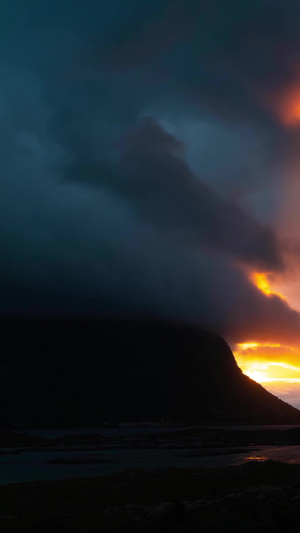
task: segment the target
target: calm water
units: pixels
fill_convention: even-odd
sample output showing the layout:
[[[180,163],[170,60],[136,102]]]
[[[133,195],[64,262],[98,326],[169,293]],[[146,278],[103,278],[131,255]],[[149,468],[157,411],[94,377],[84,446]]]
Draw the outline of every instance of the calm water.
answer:
[[[82,435],[100,434],[107,437],[130,436],[146,434],[156,434],[168,432],[173,432],[184,431],[188,429],[207,429],[242,430],[286,430],[296,428],[300,428],[300,425],[270,425],[264,426],[260,425],[234,426],[217,426],[199,426],[155,427],[110,427],[75,429],[66,428],[64,429],[23,429],[16,432],[25,433],[35,436],[38,436],[46,438],[58,438],[67,435],[81,434]]]
[[[271,459],[291,463],[300,463],[300,446],[260,446],[255,449],[248,447],[243,447],[245,453],[218,456],[192,457],[179,457],[179,453],[187,453],[188,450],[147,449],[135,450],[119,450],[85,451],[71,451],[59,452],[55,451],[10,453],[0,454],[0,484],[41,480],[61,479],[107,475],[137,468],[148,469],[158,469],[166,467],[221,467],[241,464],[247,461]],[[40,430],[25,430],[28,434],[51,438],[60,437],[69,434],[101,434],[105,436],[120,437],[147,434],[156,434],[168,431],[182,431],[190,428],[184,427],[176,427],[172,428],[162,427],[150,427],[138,428],[119,427],[115,428],[62,429]],[[95,455],[108,463],[98,464],[58,465],[48,464],[48,460],[59,459],[72,459],[85,458],[90,459]],[[215,428],[230,429],[266,429],[290,429],[297,426],[215,426]],[[0,449],[0,452],[11,452],[11,450]],[[196,450],[190,450],[192,454]]]
[[[112,461],[108,464],[53,465],[46,462],[50,460],[91,457],[96,453],[99,457],[99,452],[51,452],[24,452],[17,455],[11,454],[0,455],[0,484],[40,480],[63,479],[81,477],[89,477],[112,474],[136,468],[149,469],[149,470],[167,467],[219,467],[242,464],[246,461],[272,459],[292,463],[300,463],[300,446],[262,446],[258,449],[254,450],[248,447],[246,453],[221,456],[193,457],[179,457],[175,455],[180,452],[175,450],[155,449],[129,450],[109,450],[101,451],[100,457],[104,460]],[[181,454],[189,450],[180,450]]]
[[[21,433],[26,433],[30,435],[43,437],[46,438],[57,438],[69,435],[91,435],[95,434],[102,435],[106,437],[124,437],[138,435],[148,435],[169,432],[173,432],[184,431],[188,429],[193,429],[193,427],[186,426],[170,427],[164,427],[161,426],[157,427],[110,427],[75,429],[66,428],[60,429],[23,429],[16,432]]]

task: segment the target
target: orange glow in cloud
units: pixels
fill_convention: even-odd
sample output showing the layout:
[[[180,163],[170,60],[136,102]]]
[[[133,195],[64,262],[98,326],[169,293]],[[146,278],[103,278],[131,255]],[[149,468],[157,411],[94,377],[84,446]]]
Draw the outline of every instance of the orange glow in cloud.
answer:
[[[269,296],[274,295],[284,300],[286,300],[286,299],[283,294],[282,294],[278,291],[274,290],[271,286],[269,278],[270,274],[266,273],[256,272],[251,274],[251,279],[254,283],[257,288],[266,295]]]
[[[264,94],[260,94],[258,98],[263,105],[271,110],[277,117],[282,125],[286,127],[294,127],[300,124],[300,74],[298,68],[294,75],[294,80],[291,80],[285,87],[277,88],[274,90]]]
[[[283,125],[288,126],[296,126],[300,121],[300,86],[297,84],[296,86],[288,89],[285,94],[282,95],[282,98],[279,104],[278,109],[279,118],[280,118]]]

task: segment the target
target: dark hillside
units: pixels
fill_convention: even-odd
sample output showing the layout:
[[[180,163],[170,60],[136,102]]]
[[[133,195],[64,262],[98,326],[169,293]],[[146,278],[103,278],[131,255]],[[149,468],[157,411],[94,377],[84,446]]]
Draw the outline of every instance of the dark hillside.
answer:
[[[167,419],[194,422],[235,421],[248,422],[291,422],[300,419],[299,411],[278,399],[244,375],[238,367],[229,347],[221,337],[193,326],[169,323],[109,320],[29,319],[25,320],[2,320],[0,324],[1,348],[0,364],[10,372],[10,378],[1,380],[4,385],[1,394],[3,419],[19,419],[38,424],[64,424],[83,425],[115,420]]]

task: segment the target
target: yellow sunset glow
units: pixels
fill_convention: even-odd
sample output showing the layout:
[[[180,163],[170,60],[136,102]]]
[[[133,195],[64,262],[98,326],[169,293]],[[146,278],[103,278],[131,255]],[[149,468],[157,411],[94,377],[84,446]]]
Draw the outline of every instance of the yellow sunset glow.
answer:
[[[249,342],[237,344],[234,354],[237,363],[245,375],[257,382],[262,384],[267,390],[286,401],[289,401],[289,394],[293,393],[292,401],[295,403],[299,394],[300,380],[300,348],[293,346],[289,346],[272,343]],[[297,393],[295,387],[298,387]]]
[[[288,401],[290,396],[299,409],[300,403],[300,347],[271,342],[259,342],[254,339],[249,339],[248,341],[236,345],[234,355],[237,363],[245,375],[257,382],[262,384],[269,391],[279,397]],[[275,296],[288,303],[286,298],[274,285],[274,274],[266,272],[253,272],[249,274],[249,278],[256,288],[269,298]]]
[[[254,340],[250,340],[247,342],[237,344],[234,353],[236,361],[243,373],[255,381],[261,384],[273,394],[287,401],[291,397],[294,404],[297,403],[298,409],[300,404],[300,347],[269,342],[261,343]],[[287,302],[287,300],[281,292],[272,286],[273,279],[271,273],[263,272],[253,272],[249,277],[253,284],[264,294],[268,297],[275,296]]]
[[[242,343],[238,344],[239,350],[247,350],[252,348],[256,348],[264,346],[270,347],[272,348],[277,347],[281,347],[281,345],[280,344],[260,343],[255,342],[252,342],[248,343]]]
[[[270,274],[266,273],[258,272],[256,272],[251,274],[251,279],[256,287],[262,292],[266,295],[269,296],[274,295],[284,300],[286,300],[285,296],[284,295],[272,288],[270,282],[269,278]]]
[[[270,378],[267,377],[266,372],[258,369],[256,365],[254,363],[253,368],[246,369],[248,370],[245,371],[244,369],[244,373],[249,377],[255,381],[259,383],[264,383],[270,381]]]

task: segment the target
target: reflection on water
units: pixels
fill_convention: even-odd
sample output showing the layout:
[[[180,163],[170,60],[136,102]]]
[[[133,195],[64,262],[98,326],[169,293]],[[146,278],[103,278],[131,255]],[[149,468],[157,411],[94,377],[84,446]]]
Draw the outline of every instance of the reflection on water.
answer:
[[[263,462],[269,459],[265,456],[256,456],[258,457],[251,456],[247,456],[249,457],[245,457],[245,462],[255,461],[258,462]]]
[[[244,456],[244,461],[257,460],[271,460],[284,462],[291,463],[300,463],[300,446],[260,446],[259,450],[255,451],[248,456]]]

